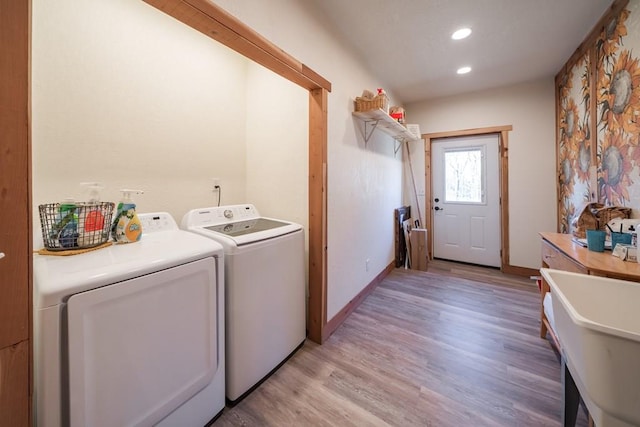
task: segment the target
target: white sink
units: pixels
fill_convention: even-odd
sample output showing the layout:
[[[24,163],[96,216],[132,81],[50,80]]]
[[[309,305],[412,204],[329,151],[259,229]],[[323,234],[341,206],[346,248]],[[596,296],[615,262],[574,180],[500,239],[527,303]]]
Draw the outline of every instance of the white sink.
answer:
[[[556,332],[570,371],[593,419],[598,427],[640,425],[640,283],[542,268],[541,272],[551,289]]]

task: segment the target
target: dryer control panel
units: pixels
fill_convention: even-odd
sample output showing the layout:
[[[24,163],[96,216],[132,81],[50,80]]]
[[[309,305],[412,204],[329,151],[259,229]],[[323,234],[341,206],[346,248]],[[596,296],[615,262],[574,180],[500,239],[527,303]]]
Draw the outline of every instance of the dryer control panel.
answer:
[[[170,214],[166,212],[157,212],[155,213],[149,213],[137,214],[142,226],[143,235],[156,232],[179,230],[176,222]]]

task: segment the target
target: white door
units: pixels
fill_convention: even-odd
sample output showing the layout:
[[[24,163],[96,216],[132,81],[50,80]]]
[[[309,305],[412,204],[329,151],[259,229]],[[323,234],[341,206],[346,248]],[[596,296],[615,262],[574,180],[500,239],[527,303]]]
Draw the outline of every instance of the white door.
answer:
[[[499,134],[494,134],[437,139],[432,142],[431,150],[432,154],[433,222],[434,257],[444,259],[497,267],[501,266],[500,248],[501,244],[499,178]]]

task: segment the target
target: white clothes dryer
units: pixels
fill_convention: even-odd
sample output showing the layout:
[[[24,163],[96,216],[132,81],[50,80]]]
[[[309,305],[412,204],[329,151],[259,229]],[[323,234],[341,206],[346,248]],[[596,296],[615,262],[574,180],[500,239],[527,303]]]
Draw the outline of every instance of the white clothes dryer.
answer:
[[[232,406],[246,396],[291,356],[304,343],[306,336],[304,233],[302,226],[291,222],[261,217],[254,205],[244,204],[191,210],[182,218],[181,227],[221,243],[225,252],[226,346],[226,391],[227,403]]]
[[[139,214],[144,236],[139,242],[113,246],[73,256],[52,256],[34,255],[34,417],[36,425],[45,427],[72,426],[186,426],[201,427],[219,415],[225,404],[224,388],[225,370],[223,248],[214,241],[180,230],[169,213]]]

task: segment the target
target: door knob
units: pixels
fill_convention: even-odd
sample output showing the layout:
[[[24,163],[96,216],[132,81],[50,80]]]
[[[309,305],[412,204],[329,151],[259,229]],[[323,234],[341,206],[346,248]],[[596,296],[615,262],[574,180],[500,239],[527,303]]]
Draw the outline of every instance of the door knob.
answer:
[[[435,198],[434,200],[437,204],[439,202],[439,198]]]
[[[4,258],[5,256],[5,254],[1,252],[0,253],[0,259]]]
[[[439,211],[439,210],[443,210],[444,209],[437,206],[434,208],[434,210]]]

